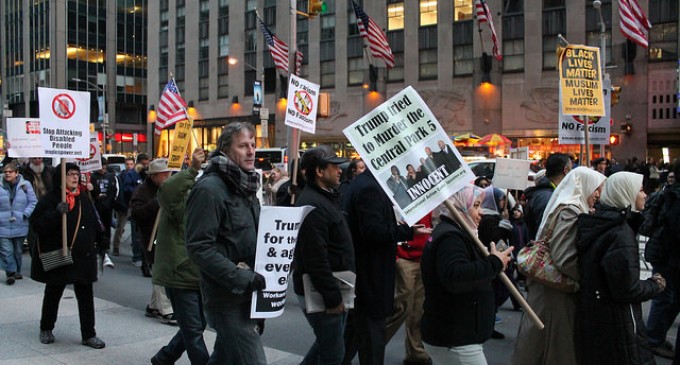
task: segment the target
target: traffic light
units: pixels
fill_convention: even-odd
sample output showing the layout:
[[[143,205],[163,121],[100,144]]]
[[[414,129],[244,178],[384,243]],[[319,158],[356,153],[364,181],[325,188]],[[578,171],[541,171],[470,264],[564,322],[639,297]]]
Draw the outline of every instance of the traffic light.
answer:
[[[619,103],[620,99],[620,97],[621,87],[613,86],[612,85],[611,94],[611,104],[609,105],[613,106]]]
[[[327,6],[324,0],[308,0],[308,14],[311,16],[315,16],[326,12]]]
[[[616,134],[611,134],[610,137],[610,145],[618,145],[620,142],[620,135]]]

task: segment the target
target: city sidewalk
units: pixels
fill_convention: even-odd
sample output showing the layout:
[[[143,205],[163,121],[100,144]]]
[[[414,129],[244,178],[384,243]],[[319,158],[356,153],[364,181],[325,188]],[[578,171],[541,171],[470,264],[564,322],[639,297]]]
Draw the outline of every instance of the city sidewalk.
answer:
[[[55,343],[46,345],[39,342],[39,324],[44,285],[25,277],[12,286],[0,285],[0,365],[52,365],[60,364],[79,365],[92,364],[103,365],[114,364],[137,365],[150,364],[150,359],[160,347],[168,343],[177,330],[177,327],[159,324],[158,320],[145,317],[141,311],[121,306],[115,303],[95,298],[96,320],[97,335],[106,342],[106,349],[97,350],[81,345],[77,304],[73,291],[67,287],[60,304],[58,321],[54,330]],[[265,347],[268,363],[279,365],[297,364],[302,360],[300,356]],[[215,338],[214,332],[206,331],[205,336],[207,346],[211,352]],[[186,354],[176,364],[190,364]]]

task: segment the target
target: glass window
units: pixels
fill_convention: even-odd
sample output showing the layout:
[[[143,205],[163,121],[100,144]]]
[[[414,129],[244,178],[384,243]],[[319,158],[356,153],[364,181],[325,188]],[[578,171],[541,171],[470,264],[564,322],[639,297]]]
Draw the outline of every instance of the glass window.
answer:
[[[649,33],[649,45],[648,52],[650,61],[655,61],[674,60],[678,58],[678,11],[679,4],[677,0],[653,0],[649,2],[649,19],[653,26]]]
[[[474,69],[473,42],[474,33],[473,26],[474,22],[471,20],[467,21],[454,22],[453,26],[453,76],[469,75],[473,73]]]
[[[330,40],[334,39],[335,31],[335,16],[332,15],[328,16],[321,16],[321,40]]]
[[[524,16],[522,12],[521,13],[507,14],[502,18],[503,30],[503,71],[507,72],[520,71],[524,70],[524,57],[525,53],[524,36]]]
[[[219,56],[228,56],[229,54],[229,35],[221,35],[219,39]]]
[[[388,4],[387,10],[388,30],[397,30],[404,29],[404,2]]]
[[[203,78],[199,78],[199,100],[205,100],[209,99],[209,77],[201,77]]]
[[[543,33],[543,39],[542,43],[543,47],[543,69],[555,69],[557,62],[556,50],[558,34],[562,34],[562,36],[566,38],[566,9],[564,6],[564,0],[543,0],[544,9],[542,17]]]
[[[352,86],[361,85],[363,82],[363,78],[365,70],[364,66],[365,62],[363,57],[357,57],[353,58],[348,58],[348,86]]]
[[[419,76],[421,80],[428,79],[436,79],[437,75],[437,59],[438,61],[437,49],[426,49],[424,50],[420,50],[419,55]]]
[[[420,26],[424,26],[433,25],[437,24],[437,0],[420,0],[419,4],[420,6]]]
[[[321,73],[321,88],[335,87],[335,61],[325,61],[320,63]]]
[[[454,21],[459,21],[472,19],[474,14],[473,9],[473,0],[453,0],[454,4]]]

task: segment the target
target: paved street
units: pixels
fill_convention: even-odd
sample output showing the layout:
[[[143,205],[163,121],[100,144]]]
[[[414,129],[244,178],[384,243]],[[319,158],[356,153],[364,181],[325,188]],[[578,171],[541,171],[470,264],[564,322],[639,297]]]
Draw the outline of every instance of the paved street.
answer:
[[[174,335],[176,327],[165,325],[143,315],[150,295],[151,286],[150,279],[142,277],[140,269],[132,265],[129,240],[125,240],[120,257],[112,257],[117,266],[115,270],[107,270],[95,285],[97,333],[108,344],[104,350],[93,350],[79,344],[80,340],[76,301],[72,291],[67,290],[61,303],[59,317],[54,333],[57,341],[50,345],[42,345],[38,339],[38,331],[43,285],[27,278],[10,287],[0,283],[0,365],[71,364],[149,364],[150,357]],[[284,315],[278,318],[267,320],[263,338],[269,363],[284,365],[299,363],[313,339],[313,335],[300,310],[296,300],[292,299],[287,303]],[[507,364],[513,345],[521,313],[512,310],[509,301],[499,314],[503,321],[496,328],[507,336],[505,340],[490,340],[484,347],[490,365]],[[401,364],[404,352],[404,333],[403,328],[388,345],[386,353],[386,364],[393,365]],[[214,342],[214,333],[208,331],[205,338],[210,349]],[[30,272],[30,256],[24,254],[25,275]],[[677,323],[669,333],[669,340],[674,342],[677,329]],[[672,362],[657,358],[657,364],[666,365]],[[178,364],[190,364],[185,355]]]

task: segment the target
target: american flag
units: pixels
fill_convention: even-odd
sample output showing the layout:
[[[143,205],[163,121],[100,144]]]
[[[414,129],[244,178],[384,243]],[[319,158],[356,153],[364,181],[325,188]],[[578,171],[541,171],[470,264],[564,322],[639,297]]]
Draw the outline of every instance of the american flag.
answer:
[[[484,0],[475,0],[476,17],[479,24],[486,22],[488,23],[491,33],[491,37],[493,44],[493,49],[492,51],[495,58],[500,61],[502,60],[502,55],[498,46],[498,41],[493,22],[493,19],[490,10],[488,6]]]
[[[388,68],[392,68],[395,64],[394,57],[386,36],[382,29],[370,18],[356,2],[352,1],[353,6],[357,20],[357,24],[361,37],[368,40],[370,52],[373,57],[382,59]]]
[[[258,21],[268,46],[276,68],[288,73],[288,59],[289,49],[287,44],[276,36],[264,23],[258,16]],[[302,52],[296,51],[296,65],[295,74],[298,75],[300,74],[303,56]]]
[[[178,122],[187,119],[186,114],[186,104],[181,96],[173,79],[171,79],[163,90],[158,104],[157,113],[157,118],[155,124],[155,135],[161,135],[161,130],[173,125]]]
[[[652,26],[646,17],[636,0],[619,0],[620,28],[621,33],[627,38],[645,48],[648,48],[648,32]]]

